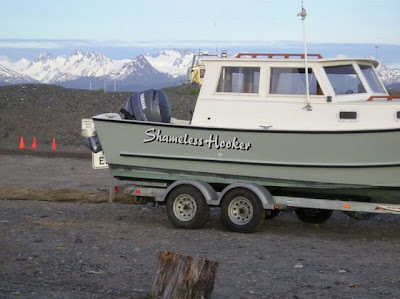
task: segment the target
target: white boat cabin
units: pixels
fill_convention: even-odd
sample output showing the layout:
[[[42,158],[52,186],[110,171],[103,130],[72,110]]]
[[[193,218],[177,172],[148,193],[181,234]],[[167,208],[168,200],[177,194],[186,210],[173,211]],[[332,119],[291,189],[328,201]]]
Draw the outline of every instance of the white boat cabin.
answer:
[[[344,58],[324,59],[318,54],[308,54],[308,69],[309,95],[307,100],[306,89],[305,61],[303,54],[274,54],[240,53],[233,58],[223,57],[202,58],[206,71],[191,123],[192,126],[222,127],[246,129],[305,131],[326,131],[391,129],[400,127],[400,102],[394,97],[390,96],[377,75],[375,68],[380,63],[373,59],[354,59]]]

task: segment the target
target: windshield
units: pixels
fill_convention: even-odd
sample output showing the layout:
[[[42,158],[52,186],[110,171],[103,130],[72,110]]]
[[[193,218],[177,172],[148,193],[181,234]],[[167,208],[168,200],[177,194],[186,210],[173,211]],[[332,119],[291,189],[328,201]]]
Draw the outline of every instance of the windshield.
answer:
[[[351,65],[345,65],[341,66],[326,67],[324,68],[327,75],[331,84],[335,91],[336,95],[355,94],[360,93],[365,93],[366,91],[359,78],[353,66]]]
[[[371,65],[359,65],[361,70],[369,85],[371,89],[374,93],[386,93],[379,80]]]

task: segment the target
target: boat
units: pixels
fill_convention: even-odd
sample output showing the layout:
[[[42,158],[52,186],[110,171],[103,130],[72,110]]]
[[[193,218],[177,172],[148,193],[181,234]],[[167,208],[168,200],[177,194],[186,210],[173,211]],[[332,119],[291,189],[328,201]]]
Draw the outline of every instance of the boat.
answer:
[[[197,180],[206,182],[218,191],[235,182],[255,183],[265,187],[274,195],[306,196],[311,198],[348,199],[359,201],[398,204],[400,200],[400,104],[399,97],[391,96],[377,75],[376,68],[380,62],[367,58],[323,58],[320,54],[252,53],[240,53],[232,57],[202,57],[205,73],[191,121],[172,118],[166,93],[162,90],[148,90],[131,96],[120,113],[105,113],[93,117],[95,130],[86,142],[93,151],[103,150],[112,176],[124,180],[144,180],[171,183],[177,180]]]

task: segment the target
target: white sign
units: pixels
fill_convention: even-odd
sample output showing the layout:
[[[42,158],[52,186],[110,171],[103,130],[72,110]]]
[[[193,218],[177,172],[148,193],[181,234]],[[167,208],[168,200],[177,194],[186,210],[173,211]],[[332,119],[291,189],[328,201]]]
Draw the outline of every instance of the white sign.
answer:
[[[92,153],[92,165],[93,169],[105,169],[109,168],[109,167],[105,158],[105,156],[103,151],[96,153]]]
[[[82,126],[82,130],[85,129],[93,129],[94,131],[94,124],[93,119],[89,118],[91,119],[83,119],[81,120]]]

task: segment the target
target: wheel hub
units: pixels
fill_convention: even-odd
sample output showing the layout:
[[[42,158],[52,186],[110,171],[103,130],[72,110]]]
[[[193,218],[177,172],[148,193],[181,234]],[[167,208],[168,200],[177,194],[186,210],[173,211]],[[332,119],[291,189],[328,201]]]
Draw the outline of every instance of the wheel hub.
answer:
[[[238,197],[234,199],[233,199],[229,205],[228,210],[229,216],[232,222],[238,225],[244,225],[251,221],[251,220],[253,216],[253,207],[251,203],[247,198],[243,197]]]
[[[197,205],[195,200],[191,195],[187,194],[182,194],[176,198],[173,205],[173,210],[176,217],[181,221],[189,221],[193,219],[196,214],[197,210]]]

